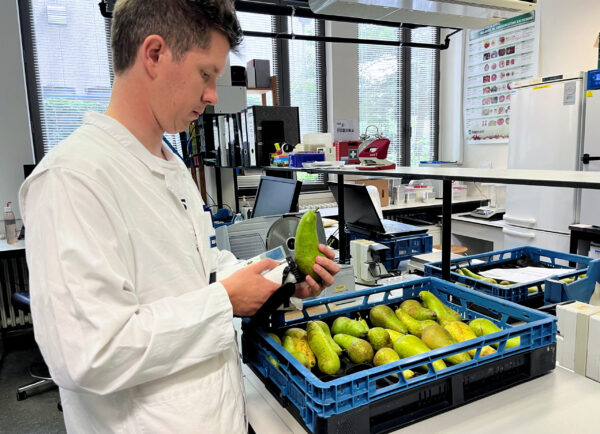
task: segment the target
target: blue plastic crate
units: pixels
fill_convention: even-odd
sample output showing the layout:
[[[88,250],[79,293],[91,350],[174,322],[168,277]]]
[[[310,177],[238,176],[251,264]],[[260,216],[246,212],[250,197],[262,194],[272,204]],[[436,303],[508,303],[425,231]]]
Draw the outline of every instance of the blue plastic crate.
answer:
[[[467,256],[451,260],[451,281],[467,285],[479,291],[507,300],[519,303],[531,302],[534,298],[543,299],[543,303],[549,304],[569,300],[576,300],[588,302],[600,273],[600,264],[592,269],[591,264],[600,260],[595,261],[589,257],[534,247],[526,246]],[[507,286],[493,284],[462,275],[456,272],[455,269],[465,267],[476,273],[491,266],[499,266],[522,257],[526,257],[541,265],[556,268],[556,276],[549,280],[543,279]],[[442,277],[441,261],[425,264],[425,276]],[[588,272],[588,266],[591,272],[587,278],[581,279],[571,285],[565,285],[563,289],[557,279],[563,279],[574,274],[581,275]],[[538,291],[529,293],[529,288],[534,288]],[[576,268],[570,267],[568,263],[574,263]]]
[[[361,239],[368,239],[386,246],[390,249],[385,261],[383,263],[387,270],[396,270],[400,268],[401,262],[409,259],[413,256],[431,252],[433,247],[433,236],[426,234],[421,234],[409,236],[397,237],[375,238],[371,237],[367,238],[365,235],[351,231],[347,231],[350,240]]]
[[[290,153],[289,156],[290,160],[289,167],[302,168],[304,163],[314,162],[319,161],[325,161],[325,154],[321,152],[299,152],[295,153]]]
[[[265,383],[273,383],[276,389],[270,391],[277,397],[290,401],[293,412],[311,432],[319,431],[316,423],[351,412],[385,398],[391,398],[457,374],[463,375],[484,365],[492,366],[507,358],[545,348],[542,352],[547,355],[556,341],[556,318],[548,314],[496,298],[435,278],[424,278],[404,283],[368,289],[352,293],[305,301],[300,315],[287,320],[282,316],[272,318],[271,329],[276,331],[295,326],[304,326],[307,321],[320,319],[327,321],[339,316],[351,316],[357,312],[368,310],[375,305],[384,304],[394,307],[406,299],[417,298],[420,291],[429,290],[466,320],[485,316],[504,330],[499,332],[442,348],[387,364],[326,381],[320,379],[301,364],[271,338],[263,328],[252,329],[247,320],[243,320],[242,350],[243,358]],[[478,349],[473,360],[438,371],[433,370],[433,361],[473,349]],[[414,369],[424,365],[428,366],[428,372],[406,380],[401,373],[407,369]],[[480,348],[499,342],[497,352],[484,357],[480,357]],[[505,348],[506,340],[520,335],[521,345],[509,349]],[[354,304],[346,307],[330,304],[354,299]],[[546,363],[543,374],[554,367],[554,353],[550,363]],[[394,375],[396,383],[381,383]],[[490,384],[490,390],[496,390],[494,384]],[[512,362],[507,360],[506,364],[511,366]],[[511,328],[510,323],[518,324]]]

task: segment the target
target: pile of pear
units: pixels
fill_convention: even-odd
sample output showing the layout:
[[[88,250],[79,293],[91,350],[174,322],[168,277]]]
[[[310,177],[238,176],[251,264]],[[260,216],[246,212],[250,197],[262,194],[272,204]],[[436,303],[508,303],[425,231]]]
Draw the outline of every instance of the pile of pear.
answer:
[[[305,329],[293,327],[286,330],[281,338],[273,333],[269,333],[270,337],[287,351],[305,367],[310,370],[316,367],[322,374],[335,375],[339,373],[342,366],[340,358],[345,354],[354,364],[368,364],[379,366],[485,335],[497,332],[501,330],[496,324],[486,318],[475,318],[467,324],[459,313],[450,308],[430,291],[420,291],[419,296],[421,301],[410,299],[401,303],[395,311],[387,305],[377,305],[371,309],[368,316],[369,322],[362,318],[354,319],[342,316],[336,318],[330,326],[322,321],[309,321]],[[465,352],[451,355],[443,359],[434,360],[431,365],[435,371],[443,370],[449,365],[457,365],[468,361],[475,357],[477,349],[472,349]],[[498,343],[480,349],[480,358],[495,353]],[[520,336],[507,340],[505,347],[510,348],[520,345]],[[408,380],[416,374],[411,370],[403,370],[403,376]],[[424,364],[419,370],[428,371],[428,367]],[[271,363],[278,367],[277,362],[270,357]]]
[[[468,268],[464,267],[462,268],[458,268],[454,270],[457,273],[466,277],[496,285],[507,287],[514,285],[519,285],[515,282],[504,280],[499,282],[492,278],[482,276],[471,271]],[[545,290],[545,284],[528,287],[528,294],[534,294]],[[566,284],[570,284],[576,280],[581,279],[586,277],[586,273],[579,276],[576,276],[560,279],[560,281]],[[459,283],[458,284],[462,286],[469,287],[471,286]]]

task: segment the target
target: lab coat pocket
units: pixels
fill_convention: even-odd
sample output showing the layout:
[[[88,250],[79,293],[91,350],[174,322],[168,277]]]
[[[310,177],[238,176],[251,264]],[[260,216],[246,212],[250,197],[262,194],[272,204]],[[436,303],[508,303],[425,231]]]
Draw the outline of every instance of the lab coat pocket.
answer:
[[[231,382],[230,363],[225,357],[218,357],[222,363],[220,368],[206,375],[183,382],[178,380],[178,387],[165,386],[164,391],[133,399],[133,408],[135,424],[141,433],[224,433],[245,432],[243,407],[239,404],[239,386],[233,386]]]

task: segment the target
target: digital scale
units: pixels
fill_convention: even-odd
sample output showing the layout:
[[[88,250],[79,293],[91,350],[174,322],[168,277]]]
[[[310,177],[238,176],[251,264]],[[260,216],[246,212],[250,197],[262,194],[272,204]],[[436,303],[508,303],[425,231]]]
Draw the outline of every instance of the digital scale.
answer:
[[[476,210],[470,212],[470,216],[478,218],[490,220],[498,219],[505,213],[505,209],[487,206],[477,208]]]

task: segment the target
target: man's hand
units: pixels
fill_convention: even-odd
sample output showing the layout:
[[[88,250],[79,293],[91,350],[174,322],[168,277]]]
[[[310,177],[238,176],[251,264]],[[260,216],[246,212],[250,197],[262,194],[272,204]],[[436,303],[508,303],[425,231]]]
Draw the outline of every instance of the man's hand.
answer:
[[[334,282],[334,275],[338,273],[340,269],[339,265],[333,261],[335,255],[333,251],[323,244],[319,244],[319,250],[327,257],[317,256],[316,259],[316,263],[312,269],[321,277],[321,284],[317,283],[310,275],[307,275],[304,282],[296,284],[295,296],[301,298],[305,298],[318,296],[324,288],[333,284]]]
[[[232,305],[234,314],[240,316],[252,316],[280,286],[280,285],[263,277],[260,273],[275,268],[280,262],[267,258],[237,271],[227,278],[222,280],[221,282],[228,294]]]

